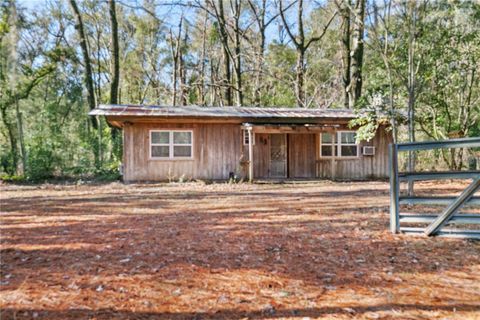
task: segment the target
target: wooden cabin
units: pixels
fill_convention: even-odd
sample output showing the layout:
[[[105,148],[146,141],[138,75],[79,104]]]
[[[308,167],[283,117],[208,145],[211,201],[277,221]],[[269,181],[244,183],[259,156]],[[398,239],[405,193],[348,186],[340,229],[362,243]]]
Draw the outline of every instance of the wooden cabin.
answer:
[[[104,116],[111,125],[123,129],[123,177],[125,182],[188,179],[226,180],[232,178],[255,180],[309,179],[361,180],[388,178],[388,144],[392,142],[392,134],[381,127],[372,141],[356,144],[355,131],[348,127],[348,122],[356,116],[351,110],[234,107],[164,106],[111,105],[101,105],[89,114],[95,116]]]

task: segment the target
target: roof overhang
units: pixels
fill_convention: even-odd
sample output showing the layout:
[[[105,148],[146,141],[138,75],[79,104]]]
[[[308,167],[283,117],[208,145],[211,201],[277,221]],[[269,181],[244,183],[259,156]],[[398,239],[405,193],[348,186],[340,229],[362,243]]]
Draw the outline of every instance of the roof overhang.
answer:
[[[115,126],[121,127],[128,123],[141,122],[166,122],[187,123],[198,122],[221,123],[236,123],[240,124],[245,123],[283,124],[287,123],[294,124],[342,123],[346,123],[355,117],[353,110],[339,109],[316,109],[278,108],[240,107],[212,107],[190,106],[160,106],[126,105],[100,105],[88,114],[94,116],[105,116],[110,123]]]
[[[342,125],[338,123],[313,124],[311,123],[302,124],[290,123],[275,124],[263,123],[242,123],[242,129],[247,130],[252,130],[252,132],[261,133],[310,133],[334,131],[337,129],[342,127]]]

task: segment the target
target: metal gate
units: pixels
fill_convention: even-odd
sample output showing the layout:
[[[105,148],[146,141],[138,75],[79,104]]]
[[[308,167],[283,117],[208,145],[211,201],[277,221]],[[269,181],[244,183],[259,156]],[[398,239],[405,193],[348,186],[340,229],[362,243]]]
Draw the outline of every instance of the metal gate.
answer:
[[[442,236],[462,238],[471,238],[480,239],[480,229],[478,225],[480,221],[480,214],[466,214],[459,211],[463,206],[480,206],[480,197],[474,195],[480,188],[480,170],[462,171],[422,172],[399,172],[398,165],[398,152],[412,152],[420,150],[427,150],[447,148],[480,148],[480,137],[447,140],[409,143],[391,144],[389,153],[390,169],[390,228],[392,233],[421,234],[428,236]],[[408,182],[428,180],[441,180],[444,179],[471,179],[471,183],[456,197],[428,196],[402,195],[400,188],[401,182]],[[400,205],[412,205],[447,206],[440,212],[426,214],[414,213],[401,213]],[[444,227],[454,225],[470,225],[461,229],[454,228],[450,229]],[[406,223],[420,225],[415,227],[401,226]]]

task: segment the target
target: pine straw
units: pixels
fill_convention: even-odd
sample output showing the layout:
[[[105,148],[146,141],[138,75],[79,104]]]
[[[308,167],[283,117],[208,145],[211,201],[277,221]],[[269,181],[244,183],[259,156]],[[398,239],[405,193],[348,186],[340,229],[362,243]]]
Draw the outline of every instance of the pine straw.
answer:
[[[142,319],[146,318],[195,319],[333,318],[338,319],[480,319],[480,244],[472,241],[401,236],[392,236],[388,231],[388,185],[381,182],[357,183],[335,183],[323,182],[288,185],[169,184],[76,186],[43,185],[39,187],[1,186],[1,256],[0,293],[1,319]],[[417,186],[420,192],[458,193],[464,185],[458,181],[442,185],[426,183]]]

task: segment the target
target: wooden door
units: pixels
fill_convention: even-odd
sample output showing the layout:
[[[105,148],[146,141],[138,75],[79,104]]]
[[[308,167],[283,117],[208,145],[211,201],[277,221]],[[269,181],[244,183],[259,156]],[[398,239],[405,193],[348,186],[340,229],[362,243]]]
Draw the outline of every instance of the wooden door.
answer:
[[[285,178],[287,174],[287,151],[286,134],[270,134],[270,177],[279,178]]]
[[[289,134],[288,142],[289,146],[289,157],[288,161],[289,165],[289,178],[315,178],[316,144],[315,134]]]

